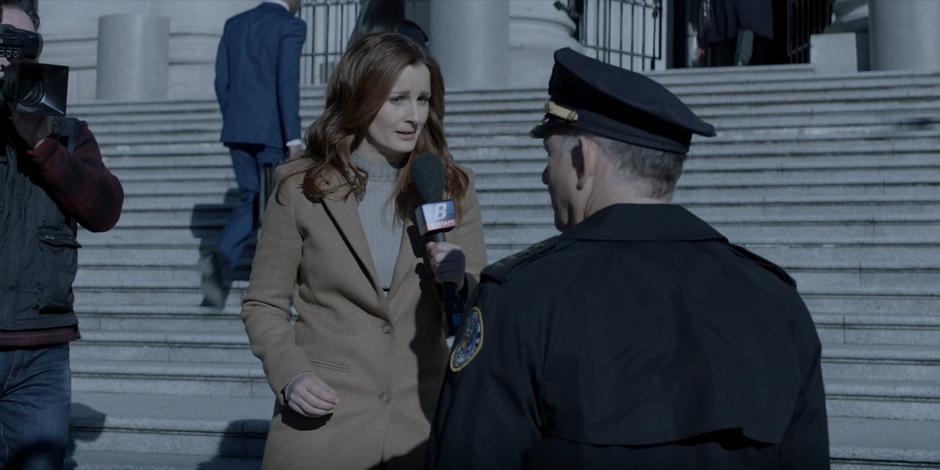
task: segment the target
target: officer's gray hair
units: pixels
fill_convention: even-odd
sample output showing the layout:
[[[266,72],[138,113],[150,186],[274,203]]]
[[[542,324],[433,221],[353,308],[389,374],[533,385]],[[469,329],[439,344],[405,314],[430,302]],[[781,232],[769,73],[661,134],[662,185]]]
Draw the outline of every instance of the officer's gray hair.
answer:
[[[639,177],[649,181],[651,190],[649,197],[660,199],[671,195],[681,174],[686,155],[642,147],[585,132],[579,132],[565,135],[567,151],[573,149],[577,144],[577,137],[584,136],[591,139],[598,145],[610,160],[625,176]]]

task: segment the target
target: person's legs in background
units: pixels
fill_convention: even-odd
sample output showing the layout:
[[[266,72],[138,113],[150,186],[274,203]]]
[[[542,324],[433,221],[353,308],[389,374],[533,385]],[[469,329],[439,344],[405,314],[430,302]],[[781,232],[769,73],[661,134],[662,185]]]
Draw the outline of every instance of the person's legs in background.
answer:
[[[267,202],[271,192],[276,185],[276,181],[273,181],[273,175],[274,169],[285,159],[286,150],[281,148],[271,147],[266,147],[257,155],[257,159],[259,166],[259,174],[262,180],[259,193],[258,216],[254,219],[259,228]],[[262,181],[267,177],[268,181]],[[267,192],[262,194],[260,192]]]
[[[64,344],[34,349],[0,350],[0,426],[0,468],[31,470],[63,469],[68,438],[71,406],[71,382],[68,344]]]
[[[223,229],[215,249],[206,261],[202,271],[202,287],[205,298],[204,304],[219,307],[224,305],[227,289],[226,279],[235,267],[253,231],[254,225],[254,206],[259,190],[259,153],[263,153],[264,146],[255,145],[229,144],[229,147],[239,191],[239,199]]]
[[[738,34],[735,52],[734,66],[743,66],[751,64],[754,46],[755,35],[753,31],[741,29]]]
[[[239,194],[239,199],[224,228],[217,244],[216,251],[223,259],[226,273],[231,272],[235,267],[252,233],[254,226],[253,208],[260,188],[260,162],[265,156],[262,146],[234,146],[230,148]]]

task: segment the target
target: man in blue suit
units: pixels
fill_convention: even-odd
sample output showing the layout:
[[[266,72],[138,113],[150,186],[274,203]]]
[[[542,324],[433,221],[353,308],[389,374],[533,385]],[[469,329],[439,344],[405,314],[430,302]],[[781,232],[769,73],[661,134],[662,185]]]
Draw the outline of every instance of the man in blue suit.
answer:
[[[219,45],[216,63],[215,89],[223,119],[221,141],[229,148],[240,193],[240,199],[221,235],[216,248],[203,264],[202,287],[208,305],[222,307],[225,299],[225,278],[231,273],[255,227],[254,205],[260,190],[263,167],[278,165],[288,151],[292,156],[303,152],[299,113],[299,62],[306,35],[306,25],[298,16],[301,0],[266,0],[258,6],[228,19]]]

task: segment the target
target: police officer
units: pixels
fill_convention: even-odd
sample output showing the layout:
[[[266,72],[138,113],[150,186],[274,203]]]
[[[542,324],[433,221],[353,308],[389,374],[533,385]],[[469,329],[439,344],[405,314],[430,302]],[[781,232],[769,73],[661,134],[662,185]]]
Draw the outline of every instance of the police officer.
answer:
[[[779,267],[731,243],[708,224],[670,200],[693,134],[713,136],[715,131],[661,85],[641,75],[604,64],[565,48],[556,52],[545,119],[530,134],[543,140],[549,160],[542,179],[548,186],[559,235],[488,267],[454,347],[431,435],[429,466],[438,469],[550,469],[829,468],[826,408],[820,366],[820,342],[807,309],[797,293],[793,279]]]

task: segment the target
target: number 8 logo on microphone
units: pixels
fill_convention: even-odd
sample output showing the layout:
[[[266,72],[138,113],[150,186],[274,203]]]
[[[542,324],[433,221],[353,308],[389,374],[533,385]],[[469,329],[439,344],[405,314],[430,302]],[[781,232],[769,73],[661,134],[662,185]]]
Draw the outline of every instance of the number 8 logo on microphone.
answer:
[[[435,221],[438,221],[446,219],[448,214],[448,204],[445,202],[435,204],[434,209],[434,217]]]

